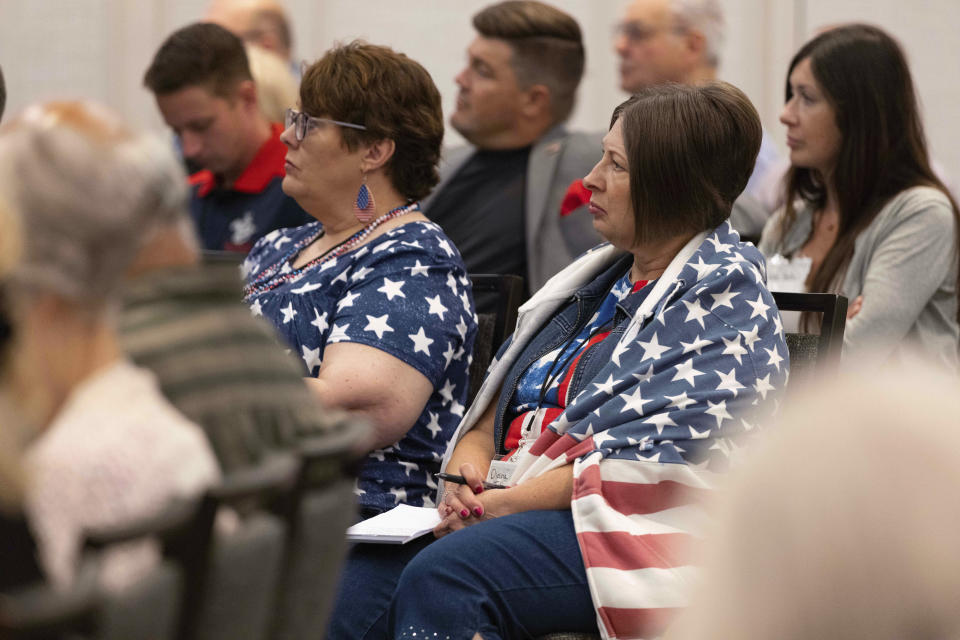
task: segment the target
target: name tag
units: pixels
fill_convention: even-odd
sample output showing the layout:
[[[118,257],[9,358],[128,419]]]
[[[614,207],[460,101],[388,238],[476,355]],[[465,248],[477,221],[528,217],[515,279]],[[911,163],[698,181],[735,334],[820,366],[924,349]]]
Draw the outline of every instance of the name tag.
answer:
[[[513,473],[518,463],[507,460],[495,460],[491,461],[486,481],[489,483],[505,486],[509,486]]]

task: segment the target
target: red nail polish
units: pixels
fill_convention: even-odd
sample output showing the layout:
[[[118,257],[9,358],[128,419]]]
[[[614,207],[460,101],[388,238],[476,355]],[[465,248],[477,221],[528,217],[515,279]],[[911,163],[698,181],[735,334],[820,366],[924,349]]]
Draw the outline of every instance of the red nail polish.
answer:
[[[475,495],[476,494],[479,494],[483,492],[483,490],[484,490],[482,485],[477,485],[474,490]]]
[[[465,518],[469,516],[469,512],[465,509],[464,509],[460,511],[460,516],[463,518]]]
[[[475,508],[474,509],[474,514],[479,517],[483,515],[483,511],[482,507],[477,507]]]

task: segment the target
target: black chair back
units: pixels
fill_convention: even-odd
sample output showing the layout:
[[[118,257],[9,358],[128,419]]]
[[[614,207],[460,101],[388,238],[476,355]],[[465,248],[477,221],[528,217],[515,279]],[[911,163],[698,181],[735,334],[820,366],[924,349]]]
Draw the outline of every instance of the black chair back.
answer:
[[[91,638],[97,630],[100,612],[99,573],[99,559],[93,554],[86,554],[70,587],[65,589],[56,588],[47,583],[26,586],[13,592],[0,595],[0,638],[7,640],[49,640],[62,637],[81,638]]]
[[[835,371],[839,363],[842,350],[848,301],[846,297],[834,294],[821,293],[771,292],[779,311],[813,312],[822,314],[819,334],[787,333],[785,337],[789,351],[792,379],[798,374],[802,377],[814,373],[818,375]]]
[[[246,253],[240,252],[217,250],[203,250],[201,255],[203,263],[208,264],[229,264],[239,266],[246,257]]]
[[[105,549],[110,546],[144,538],[154,538],[160,541],[165,559],[171,560],[181,569],[183,587],[178,605],[179,615],[175,637],[182,640],[213,637],[209,631],[212,626],[220,626],[221,616],[230,616],[231,607],[243,607],[230,602],[240,593],[247,587],[229,575],[230,565],[243,550],[232,547],[232,537],[249,548],[255,548],[261,538],[269,538],[270,553],[277,557],[271,569],[276,575],[263,575],[264,590],[275,591],[285,530],[268,511],[284,509],[285,501],[291,500],[300,464],[300,459],[293,455],[275,454],[266,458],[259,466],[234,472],[206,492],[199,500],[172,504],[157,516],[128,526],[86,532],[86,546],[91,549]],[[233,611],[232,619],[252,637],[265,637],[269,616],[268,597],[263,597],[263,610]],[[238,535],[217,536],[213,525],[221,507],[232,508],[241,520]]]
[[[341,566],[347,550],[345,531],[356,519],[354,488],[355,465],[358,461],[358,446],[367,432],[359,427],[302,441],[299,451],[302,463],[292,501],[286,505],[288,510],[283,516],[287,522],[287,540],[280,581],[273,610],[273,620],[270,636],[273,640],[292,640],[318,634],[325,628],[336,592]]]
[[[487,368],[496,352],[513,330],[516,324],[518,309],[522,301],[523,291],[523,279],[515,275],[487,274],[470,274],[478,319],[478,327],[474,345],[473,356],[469,371],[470,379],[470,388],[466,405],[469,406],[481,386]]]

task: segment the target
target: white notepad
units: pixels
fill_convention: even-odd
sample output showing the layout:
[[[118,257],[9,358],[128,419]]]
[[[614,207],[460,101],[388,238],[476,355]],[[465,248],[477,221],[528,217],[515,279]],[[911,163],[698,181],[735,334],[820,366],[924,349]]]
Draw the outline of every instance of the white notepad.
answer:
[[[354,542],[363,542],[389,544],[403,544],[430,532],[442,521],[436,507],[417,507],[401,504],[391,510],[353,525],[347,529],[347,540]]]

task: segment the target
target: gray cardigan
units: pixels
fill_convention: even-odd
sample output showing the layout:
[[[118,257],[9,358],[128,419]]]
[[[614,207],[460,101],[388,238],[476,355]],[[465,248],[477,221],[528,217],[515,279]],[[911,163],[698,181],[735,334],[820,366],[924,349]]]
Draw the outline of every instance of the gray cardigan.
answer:
[[[847,362],[899,359],[904,354],[904,346],[955,371],[958,367],[958,347],[960,335],[957,319],[957,269],[956,224],[949,200],[941,191],[927,187],[915,187],[901,192],[887,203],[872,222],[855,240],[854,252],[837,292],[852,300],[863,295],[863,309],[846,324],[843,353]],[[758,247],[768,257],[777,253],[788,256],[803,246],[811,232],[813,211],[810,206],[798,209],[796,221],[781,240],[779,227],[784,211],[779,211],[766,224]]]

